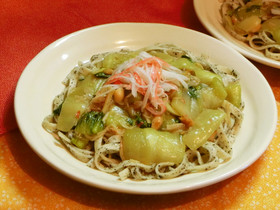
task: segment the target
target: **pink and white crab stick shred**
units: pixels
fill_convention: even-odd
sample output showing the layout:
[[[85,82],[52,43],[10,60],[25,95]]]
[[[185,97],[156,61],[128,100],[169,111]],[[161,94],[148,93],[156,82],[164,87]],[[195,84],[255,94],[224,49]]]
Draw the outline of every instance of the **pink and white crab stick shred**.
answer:
[[[183,75],[183,71],[171,65],[164,61],[159,58],[153,56],[146,52],[141,52],[137,57],[125,62],[116,69],[111,77],[107,80],[105,87],[107,88],[111,86],[112,89],[116,89],[120,87],[130,90],[132,95],[136,97],[138,93],[144,96],[143,101],[142,108],[141,106],[142,111],[145,109],[156,115],[160,115],[165,112],[166,108],[164,104],[164,99],[168,99],[167,93],[172,90],[178,90],[178,86],[182,85],[186,88],[189,88],[186,82],[190,79]]]

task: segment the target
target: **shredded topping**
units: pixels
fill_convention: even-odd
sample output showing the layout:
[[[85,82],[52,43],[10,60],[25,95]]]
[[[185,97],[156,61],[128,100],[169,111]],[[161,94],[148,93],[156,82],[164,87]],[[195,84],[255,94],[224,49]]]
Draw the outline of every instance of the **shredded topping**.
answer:
[[[109,78],[104,87],[104,88],[108,88],[109,85],[115,89],[122,87],[128,90],[130,90],[133,96],[136,97],[138,93],[144,96],[142,107],[141,106],[142,111],[145,109],[156,115],[160,115],[166,111],[166,107],[164,103],[165,100],[168,100],[168,93],[172,90],[178,90],[178,80],[186,89],[188,86],[186,82],[190,79],[182,74],[184,73],[175,67],[170,65],[166,62],[145,52],[141,52],[140,55],[135,58],[130,60],[116,69],[113,75]]]

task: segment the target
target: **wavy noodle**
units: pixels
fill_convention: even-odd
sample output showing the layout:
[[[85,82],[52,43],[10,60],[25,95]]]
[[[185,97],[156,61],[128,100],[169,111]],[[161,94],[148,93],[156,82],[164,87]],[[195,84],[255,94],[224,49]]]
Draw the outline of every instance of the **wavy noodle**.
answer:
[[[172,162],[155,163],[150,165],[144,164],[136,160],[121,160],[120,149],[122,140],[125,129],[130,129],[132,126],[125,126],[121,128],[114,126],[108,126],[98,133],[94,135],[87,135],[83,136],[90,142],[85,148],[81,149],[76,146],[71,142],[71,138],[75,135],[75,131],[63,132],[57,130],[57,118],[53,114],[46,117],[42,123],[43,127],[64,145],[70,153],[89,167],[118,176],[122,180],[129,178],[136,180],[161,179],[168,179],[177,177],[184,174],[206,171],[215,168],[221,164],[231,159],[232,153],[232,148],[243,118],[242,110],[243,104],[240,109],[225,100],[220,108],[226,113],[226,118],[217,131],[215,136],[210,139],[203,145],[194,151],[187,147],[182,161],[179,165]],[[197,57],[190,52],[171,45],[160,44],[141,49],[146,52],[142,56],[150,57],[149,51],[158,51],[170,54],[179,58],[183,55],[189,57],[203,68],[220,75],[226,85],[239,79],[236,72],[223,66],[217,65],[207,60],[205,56]],[[65,88],[61,94],[56,97],[53,102],[53,110],[58,108],[58,107],[77,84],[79,80],[89,74],[99,72],[97,67],[107,53],[92,56],[91,60],[85,63],[80,62],[64,80]],[[107,101],[110,94],[119,87],[116,85],[105,84],[101,90],[91,100],[90,109],[96,108],[105,109],[100,104],[112,103]],[[134,93],[128,93],[125,98],[123,105],[128,111],[141,108],[143,103],[149,103],[149,97],[137,101],[133,104],[128,103]],[[182,76],[177,83],[187,87],[191,84],[198,84],[199,80],[190,73],[188,77]],[[182,123],[175,123],[167,126],[164,130],[172,132],[186,132],[186,125]],[[181,73],[179,69],[172,67],[174,71],[168,78],[177,78],[176,72]],[[149,122],[151,115],[148,110],[144,110],[143,117],[144,115]],[[103,122],[107,120],[109,107],[106,107],[106,112],[103,118]],[[175,88],[176,91],[177,86],[170,82],[170,88]],[[120,72],[120,68],[117,68],[115,73]],[[122,54],[129,51],[123,50]],[[166,86],[169,92],[169,86]],[[126,63],[121,65],[128,65]]]

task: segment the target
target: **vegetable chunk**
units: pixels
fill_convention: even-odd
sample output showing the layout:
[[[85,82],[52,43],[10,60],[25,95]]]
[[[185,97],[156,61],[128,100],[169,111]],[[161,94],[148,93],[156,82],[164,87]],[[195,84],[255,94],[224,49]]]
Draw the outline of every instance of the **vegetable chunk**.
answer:
[[[130,127],[133,122],[132,121],[132,120],[124,110],[117,106],[115,106],[109,111],[108,116],[105,123],[107,125],[105,126],[111,125],[117,127],[127,128]]]
[[[241,104],[241,87],[239,82],[236,82],[231,84],[226,87],[227,94],[227,98],[226,99],[234,105],[239,108],[240,108]]]
[[[178,165],[182,161],[185,153],[185,146],[182,142],[180,138],[179,134],[173,134],[168,132],[158,131],[152,128],[145,128],[143,129],[135,127],[136,128],[126,130],[123,137],[121,149],[120,153],[123,160],[127,160],[132,159],[140,161],[141,163],[148,164],[158,163],[165,162],[172,162]]]
[[[194,122],[194,126],[190,128],[188,132],[187,133],[183,135],[183,141],[191,150],[195,150],[197,149],[205,143],[214,132],[218,129],[220,125],[223,121],[225,117],[225,113],[221,110],[206,109],[198,115]]]
[[[102,119],[104,115],[102,112],[98,112],[92,111],[83,115],[78,122],[76,128],[75,127],[75,132],[80,134],[89,135],[95,134],[102,130],[103,130],[104,126]]]
[[[96,92],[101,88],[105,81],[105,79],[98,79],[96,78],[92,75],[88,75],[84,80],[80,82],[78,86],[67,96],[63,104],[62,105],[60,114],[58,118],[57,126],[58,130],[65,131],[65,132],[69,131],[72,127],[76,125],[77,122],[80,117],[86,110],[89,104],[90,99],[91,99]]]

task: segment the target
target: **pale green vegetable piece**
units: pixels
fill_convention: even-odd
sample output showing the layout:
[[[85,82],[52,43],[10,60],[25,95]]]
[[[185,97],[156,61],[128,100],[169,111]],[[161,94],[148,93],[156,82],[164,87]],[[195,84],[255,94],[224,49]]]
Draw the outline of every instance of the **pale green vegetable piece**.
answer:
[[[201,112],[203,108],[203,104],[202,100],[199,96],[196,98],[192,98],[187,92],[187,91],[182,90],[184,91],[178,91],[171,101],[171,105],[174,110],[181,116],[185,116],[186,115],[192,119],[193,119]]]
[[[201,146],[206,143],[206,142],[213,133],[218,129],[220,125],[224,120],[226,114],[222,110],[204,109],[198,116],[194,121],[194,126],[190,128],[188,132],[187,133],[183,135],[183,140],[184,144],[190,148],[191,150],[195,150],[197,149]]]
[[[200,69],[196,69],[195,71],[194,69],[195,75],[195,76],[199,78],[201,82],[207,84],[211,84],[211,83],[213,79],[214,78],[218,78],[216,79],[222,80],[220,76],[212,72],[206,70]]]
[[[166,108],[168,112],[174,115],[179,116],[181,115],[178,113],[177,112],[174,108],[173,110],[173,107],[168,103],[166,103]]]
[[[223,83],[223,82],[215,77],[214,79],[213,77],[213,79],[210,86],[214,89],[213,90],[214,94],[222,100],[224,100],[227,96],[227,92]]]
[[[71,140],[72,144],[76,145],[78,148],[83,149],[86,147],[89,141],[88,139],[75,138],[71,138]]]
[[[150,54],[159,58],[163,60],[173,66],[180,69],[197,70],[201,70],[201,68],[193,62],[190,60],[186,58],[177,58],[173,56],[160,52],[150,52]]]
[[[258,32],[256,31],[260,30],[261,26],[261,19],[257,16],[253,15],[253,16],[248,17],[243,20],[237,24],[237,27],[248,33],[251,32]]]
[[[230,84],[226,87],[227,95],[228,93],[226,100],[227,100],[234,105],[239,108],[240,108],[241,104],[241,86],[239,82],[235,82]]]
[[[76,95],[72,94],[74,95],[69,95],[64,102],[62,106],[61,112],[58,118],[57,127],[58,130],[67,132],[77,123],[78,119],[77,115],[79,115],[85,111],[88,104],[88,103],[84,98],[84,97],[80,95]]]
[[[274,19],[270,19],[266,21],[262,24],[262,30],[263,30],[270,32],[272,34],[273,38],[276,42],[280,44],[280,19],[278,18],[272,18]]]
[[[171,63],[176,59],[176,58],[168,54],[161,52],[156,52],[152,51],[151,53],[150,51],[150,54],[161,59],[170,64]]]
[[[203,87],[201,90],[201,96],[204,109],[205,108],[212,109],[216,109],[221,106],[224,100],[220,98],[214,93],[214,89],[208,86],[207,87]]]
[[[262,11],[261,8],[262,2],[261,0],[253,1],[252,0],[245,5],[247,6],[244,6],[238,9],[237,10],[236,14],[239,20],[243,20],[251,16],[260,16],[262,15]]]
[[[184,69],[196,71],[197,70],[203,70],[200,67],[190,60],[186,58],[179,58],[170,63],[171,65],[176,67],[180,69]]]
[[[114,106],[109,112],[105,122],[105,126],[112,125],[116,127],[120,127],[127,128],[132,125],[132,120],[124,110],[117,106]]]
[[[79,118],[86,110],[92,97],[99,89],[104,83],[106,79],[97,79],[92,75],[88,75],[84,80],[80,82],[76,88],[68,95],[62,105],[60,115],[59,114],[57,125],[57,129],[63,131],[67,132],[68,131],[76,124]]]
[[[188,107],[189,103],[188,105],[187,103],[182,96],[178,95],[179,96],[174,96],[171,102],[171,105],[172,107],[175,111],[180,116],[188,115],[189,114]]]
[[[117,52],[108,54],[104,59],[102,63],[103,68],[111,69],[115,69],[119,64],[121,64],[127,60],[128,60],[137,56],[138,54],[138,52],[136,51],[134,52],[128,52],[127,54],[123,53],[121,53]]]
[[[121,149],[121,155],[123,160],[127,160],[132,159],[140,161],[141,163],[148,164],[158,163],[165,162],[172,162],[176,164],[181,163],[184,157],[185,153],[185,146],[182,142],[180,138],[179,134],[175,134],[167,132],[159,131],[152,128],[145,128],[143,129],[136,127],[135,128],[126,130],[123,137]]]
[[[163,116],[163,119],[162,128],[165,128],[169,125],[174,125],[175,123],[179,123],[179,121],[177,117],[173,117],[175,116],[169,112],[165,112]]]
[[[276,43],[280,44],[280,25],[279,28],[274,30],[273,33],[273,37],[276,42]]]

